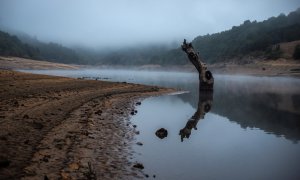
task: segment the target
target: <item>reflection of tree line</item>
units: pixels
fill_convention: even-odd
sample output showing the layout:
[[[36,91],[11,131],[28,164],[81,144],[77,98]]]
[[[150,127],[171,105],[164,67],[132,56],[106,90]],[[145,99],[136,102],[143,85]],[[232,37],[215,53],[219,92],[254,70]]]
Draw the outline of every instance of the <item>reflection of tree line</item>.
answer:
[[[246,94],[222,96],[221,94],[216,94],[213,112],[226,117],[231,121],[234,121],[240,124],[243,129],[248,127],[253,128],[258,128],[270,133],[278,135],[284,135],[288,139],[295,141],[300,140],[300,115],[296,113],[291,112],[279,109],[278,107],[282,100],[289,97],[283,95],[266,93],[267,94],[252,94],[248,95]],[[220,99],[217,98],[220,97]]]
[[[238,91],[231,91],[230,89],[222,87],[215,87],[214,98],[214,104],[211,112],[221,115],[228,118],[231,121],[237,122],[243,128],[258,128],[270,133],[278,135],[283,135],[288,139],[295,141],[300,140],[300,114],[294,112],[300,112],[299,102],[294,99],[299,99],[300,95],[288,95],[272,93],[249,93],[241,89]],[[197,98],[197,89],[189,88],[191,93],[178,96],[184,101],[188,102],[198,110],[191,119],[195,116],[197,117],[199,109],[199,104],[202,100],[201,97]],[[280,108],[280,105],[285,101],[291,101],[291,110],[289,111]],[[197,124],[196,121],[192,121],[188,120],[186,127],[192,130],[194,123]]]

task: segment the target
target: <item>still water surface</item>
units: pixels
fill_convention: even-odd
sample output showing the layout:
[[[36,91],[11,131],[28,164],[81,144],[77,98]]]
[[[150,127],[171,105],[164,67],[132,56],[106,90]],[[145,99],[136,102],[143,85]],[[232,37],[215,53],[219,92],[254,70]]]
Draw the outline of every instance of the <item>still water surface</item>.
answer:
[[[87,70],[71,70],[29,71],[36,73],[74,77],[84,77],[101,79],[113,81],[123,81],[168,87],[172,87],[190,92],[184,94],[149,98],[143,101],[141,106],[137,106],[138,114],[132,117],[132,121],[140,132],[136,138],[137,142],[143,142],[142,146],[136,145],[132,148],[137,152],[135,160],[143,163],[145,167],[144,172],[152,178],[154,174],[157,179],[300,179],[300,79],[285,77],[266,77],[215,75],[215,85],[213,94],[198,93],[198,76],[194,73],[156,72],[121,70]],[[154,133],[161,128],[165,128],[168,132],[167,137],[160,139]]]

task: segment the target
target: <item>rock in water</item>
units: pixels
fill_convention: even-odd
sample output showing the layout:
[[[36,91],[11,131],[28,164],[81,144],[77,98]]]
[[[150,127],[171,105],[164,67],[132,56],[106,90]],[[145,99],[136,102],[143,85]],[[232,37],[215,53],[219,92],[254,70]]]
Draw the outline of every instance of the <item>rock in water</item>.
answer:
[[[136,105],[141,105],[141,102],[137,102]]]
[[[160,130],[157,130],[155,134],[157,134],[155,135],[161,139],[165,138],[166,136],[167,138],[168,132],[166,129],[162,128],[158,129]]]
[[[140,142],[135,143],[140,146],[142,146],[144,144]]]
[[[138,163],[132,166],[135,168],[142,169],[144,169],[144,168],[143,164],[140,163]]]

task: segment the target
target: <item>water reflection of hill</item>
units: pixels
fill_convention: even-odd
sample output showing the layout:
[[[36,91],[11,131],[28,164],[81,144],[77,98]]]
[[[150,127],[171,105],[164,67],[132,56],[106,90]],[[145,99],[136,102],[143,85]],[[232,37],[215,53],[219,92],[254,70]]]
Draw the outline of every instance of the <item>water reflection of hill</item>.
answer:
[[[291,140],[296,141],[300,140],[300,115],[292,111],[277,108],[279,104],[291,97],[281,96],[277,94],[244,94],[237,95],[227,94],[227,96],[221,92],[220,94],[216,93],[214,96],[214,105],[212,111],[213,112],[226,117],[231,121],[237,122],[239,124],[244,128],[258,128],[270,133],[278,135],[282,135]]]
[[[300,140],[300,85],[300,81],[295,79],[269,78],[261,78],[242,77],[241,79],[234,77],[234,79],[227,77],[225,78],[218,78],[215,86],[213,106],[211,112],[227,117],[231,121],[233,121],[241,125],[242,128],[258,128],[266,132],[281,136],[281,135],[295,142]],[[179,97],[185,101],[189,102],[193,107],[197,107],[198,95],[195,84],[189,88],[190,94],[184,94]]]

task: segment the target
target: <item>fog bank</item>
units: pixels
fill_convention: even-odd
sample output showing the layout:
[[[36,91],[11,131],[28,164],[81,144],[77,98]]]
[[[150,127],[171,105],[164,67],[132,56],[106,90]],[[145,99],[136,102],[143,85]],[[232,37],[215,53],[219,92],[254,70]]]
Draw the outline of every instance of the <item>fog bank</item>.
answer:
[[[67,46],[78,45],[97,48],[116,47],[161,43],[165,42],[170,43],[176,43],[180,41],[184,38],[191,40],[197,36],[212,33],[219,32],[230,28],[234,25],[238,25],[247,19],[260,21],[283,13],[287,13],[294,10],[300,6],[300,0],[254,0],[250,1],[230,0],[219,1],[215,0],[208,1],[202,0],[135,0],[112,0],[108,1],[98,0],[84,1],[62,0],[28,0],[24,1],[14,0],[1,0],[0,5],[0,27],[21,31],[36,37],[40,40],[45,41],[53,41]]]

